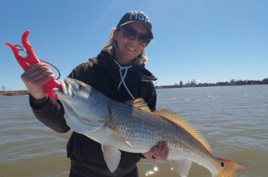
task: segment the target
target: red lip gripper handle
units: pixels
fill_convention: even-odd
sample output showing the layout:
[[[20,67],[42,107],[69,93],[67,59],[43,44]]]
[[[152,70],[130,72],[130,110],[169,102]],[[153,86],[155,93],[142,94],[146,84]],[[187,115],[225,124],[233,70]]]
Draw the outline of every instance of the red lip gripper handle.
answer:
[[[23,69],[25,71],[32,66],[38,63],[42,63],[37,57],[31,45],[28,41],[28,36],[30,32],[31,31],[25,31],[22,36],[22,43],[26,51],[27,55],[27,57],[25,58],[20,55],[20,53],[19,49],[15,46],[9,43],[5,43],[5,45],[9,46],[12,50],[14,54],[16,59],[20,65]],[[62,86],[54,79],[49,81],[45,84],[44,85],[44,92],[49,96],[56,100],[59,100],[53,89],[53,88],[57,88],[63,92]]]

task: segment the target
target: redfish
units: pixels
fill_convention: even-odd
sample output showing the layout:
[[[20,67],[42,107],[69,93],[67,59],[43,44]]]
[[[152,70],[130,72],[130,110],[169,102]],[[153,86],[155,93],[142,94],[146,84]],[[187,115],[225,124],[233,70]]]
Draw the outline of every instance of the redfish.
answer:
[[[57,96],[64,106],[65,112],[64,117],[68,126],[74,131],[85,135],[95,141],[100,143],[102,148],[104,159],[109,169],[112,173],[117,169],[121,156],[120,150],[133,153],[143,153],[147,152],[159,142],[166,141],[169,148],[169,154],[167,159],[178,173],[182,177],[187,177],[193,161],[194,162],[208,169],[213,177],[232,177],[237,175],[247,167],[243,165],[229,160],[213,157],[210,145],[200,132],[188,121],[174,113],[166,109],[159,111],[151,112],[146,103],[141,99],[132,100],[125,103],[121,103],[109,98],[90,86],[80,81],[70,78],[66,78],[62,85],[64,92],[56,91]]]

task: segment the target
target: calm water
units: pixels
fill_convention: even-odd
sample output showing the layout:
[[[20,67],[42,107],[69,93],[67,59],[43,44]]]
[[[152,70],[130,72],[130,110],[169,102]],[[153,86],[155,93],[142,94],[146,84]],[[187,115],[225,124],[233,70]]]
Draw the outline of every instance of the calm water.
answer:
[[[256,86],[244,86],[222,87],[170,89],[161,89],[157,90],[158,98],[157,109],[166,108],[180,115],[191,122],[201,131],[211,145],[213,154],[218,157],[229,159],[246,165],[248,169],[240,176],[251,177],[268,177],[268,85],[258,85]],[[50,129],[45,126],[34,117],[29,105],[28,96],[16,96],[12,97],[0,97],[0,177],[11,177],[16,176],[21,177],[68,176],[70,165],[70,161],[66,157],[66,145],[71,133],[59,134]],[[175,170],[173,170],[168,162],[164,162],[155,164],[147,160],[142,160],[138,165],[141,177],[145,176],[160,177],[160,176],[171,177],[179,176]],[[194,164],[190,171],[189,177],[211,177],[210,173],[203,167]]]

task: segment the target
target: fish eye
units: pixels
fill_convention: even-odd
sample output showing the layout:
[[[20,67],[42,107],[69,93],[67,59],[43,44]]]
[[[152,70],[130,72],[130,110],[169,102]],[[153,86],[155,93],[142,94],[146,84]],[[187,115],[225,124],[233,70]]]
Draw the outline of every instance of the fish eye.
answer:
[[[221,167],[224,167],[224,162],[221,162]]]
[[[79,85],[79,88],[82,89],[85,87],[83,85]]]

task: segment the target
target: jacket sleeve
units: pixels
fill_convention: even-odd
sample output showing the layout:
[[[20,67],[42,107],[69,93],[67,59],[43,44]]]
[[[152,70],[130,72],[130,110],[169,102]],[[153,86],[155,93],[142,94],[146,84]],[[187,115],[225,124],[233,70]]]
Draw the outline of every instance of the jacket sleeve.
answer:
[[[66,122],[63,116],[64,116],[64,110],[63,106],[60,101],[52,99],[52,98],[48,96],[42,100],[34,100],[34,99],[30,94],[30,105],[32,108],[34,114],[38,120],[50,128],[59,133],[65,133],[69,131],[70,129],[66,123]]]
[[[69,132],[70,128],[66,123],[66,122],[64,118],[64,108],[62,104],[59,100],[55,100],[48,96],[45,98],[41,100],[35,100],[30,94],[30,105],[32,109],[34,114],[39,121],[53,130],[59,133],[64,133]],[[78,76],[77,71],[79,67],[76,67],[71,73],[68,77],[75,78],[79,77]]]

